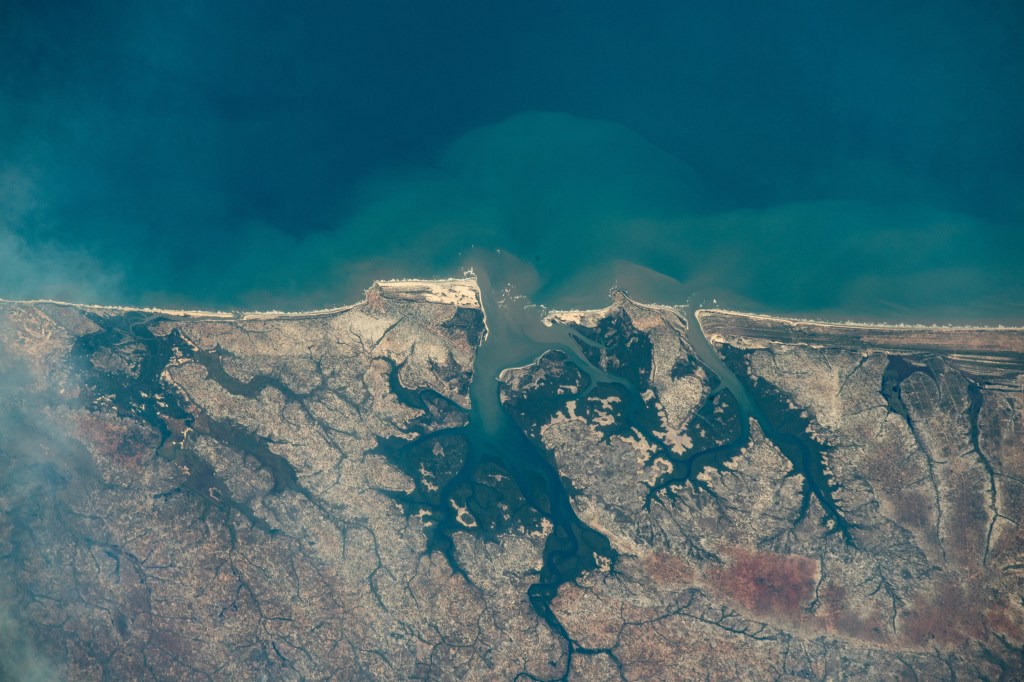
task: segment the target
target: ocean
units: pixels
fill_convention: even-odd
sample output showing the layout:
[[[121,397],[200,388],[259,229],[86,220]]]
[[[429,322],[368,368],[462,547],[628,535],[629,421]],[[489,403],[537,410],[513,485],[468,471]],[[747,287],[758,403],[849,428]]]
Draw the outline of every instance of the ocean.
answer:
[[[579,521],[552,455],[523,433],[500,403],[498,374],[555,347],[569,354],[595,384],[623,382],[590,365],[565,330],[540,324],[545,309],[605,307],[612,286],[644,302],[713,306],[821,319],[893,322],[1024,324],[1024,4],[1011,2],[814,3],[801,1],[704,3],[524,2],[341,3],[197,2],[12,2],[0,9],[0,297],[159,307],[303,310],[356,302],[374,279],[445,277],[478,274],[491,333],[476,357],[469,424],[443,436],[464,440],[465,463],[441,492],[430,542],[454,562],[452,534],[462,530],[449,502],[495,465],[511,476],[530,507],[553,524],[538,582],[528,592],[535,610],[564,635],[549,606],[560,585],[615,554],[606,538]],[[768,432],[828,511],[830,495],[821,454],[803,433],[772,433],[761,407],[691,325],[690,340],[709,372],[734,395],[741,425],[753,418]],[[639,386],[627,386],[626,401],[639,406]],[[717,447],[696,455],[709,461],[727,455]],[[746,429],[726,449],[747,443]]]
[[[846,7],[794,1],[691,6],[674,2],[648,3],[642,11],[615,3],[315,3],[296,9],[263,2],[189,3],[3,3],[0,22],[0,297],[187,307],[303,309],[356,301],[374,278],[449,276],[493,258],[515,258],[514,284],[533,300],[553,307],[603,305],[612,284],[658,302],[705,301],[759,312],[874,321],[1024,323],[1024,81],[1023,12],[1018,3],[859,3]]]

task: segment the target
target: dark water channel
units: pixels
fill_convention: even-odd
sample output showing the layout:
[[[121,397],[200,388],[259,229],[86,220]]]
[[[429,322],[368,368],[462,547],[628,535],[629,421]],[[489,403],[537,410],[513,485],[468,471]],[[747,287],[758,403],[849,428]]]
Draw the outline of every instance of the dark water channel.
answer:
[[[595,365],[598,350],[613,351],[606,345],[624,342],[618,335],[594,337],[565,325],[543,325],[544,308],[534,305],[505,283],[516,280],[517,273],[496,259],[476,270],[486,312],[487,336],[478,349],[470,391],[472,407],[468,412],[430,390],[409,390],[398,382],[398,367],[392,367],[392,390],[400,401],[435,414],[457,414],[452,426],[431,431],[426,421],[414,442],[401,439],[381,444],[381,453],[417,480],[424,464],[436,474],[437,488],[430,490],[418,483],[415,493],[393,493],[410,515],[428,510],[428,551],[442,551],[455,571],[462,572],[455,549],[454,534],[467,531],[492,541],[514,527],[540,528],[544,519],[552,526],[544,547],[542,570],[528,594],[532,607],[567,644],[568,658],[584,649],[573,642],[550,608],[559,588],[606,560],[614,572],[617,556],[606,537],[583,523],[572,508],[570,485],[560,475],[552,454],[522,428],[501,400],[501,371],[530,364],[548,351],[558,351],[559,361],[578,369],[583,395],[597,391],[621,396],[628,410],[617,416],[618,428],[636,427],[677,466],[656,483],[648,500],[678,484],[700,486],[696,477],[705,467],[721,467],[749,442],[751,419],[782,452],[804,480],[803,514],[815,497],[832,523],[829,529],[851,539],[824,472],[825,447],[806,436],[807,421],[774,387],[746,381],[741,355],[720,357],[700,331],[691,309],[680,308],[687,321],[686,339],[698,361],[707,369],[713,390],[697,416],[726,436],[715,442],[698,442],[692,451],[677,457],[653,432],[649,408],[640,395],[647,387],[643,369],[649,358],[609,374]],[[273,476],[273,494],[289,488],[309,497],[286,460],[273,453],[265,440],[231,423],[207,420],[199,424],[170,396],[158,415],[150,397],[164,392],[158,378],[174,351],[193,356],[228,391],[255,399],[270,384],[301,404],[303,399],[269,376],[242,383],[224,372],[218,352],[194,352],[175,333],[157,338],[149,330],[156,317],[131,312],[123,318],[95,319],[105,330],[80,339],[79,357],[86,359],[99,349],[127,343],[138,344],[140,364],[136,377],[91,371],[94,395],[112,395],[117,410],[152,423],[159,433],[158,451],[192,472],[179,491],[195,494],[218,508],[239,513],[265,532],[276,532],[242,503],[232,500],[210,466],[168,430],[171,422],[195,426],[256,459]],[[732,415],[730,424],[712,424],[724,405]],[[526,410],[538,409],[527,398]],[[458,509],[469,511],[470,524]],[[552,661],[554,677],[561,666]]]
[[[499,375],[503,369],[529,364],[548,351],[557,350],[584,374],[584,393],[603,387],[616,389],[631,405],[643,405],[639,383],[629,379],[630,371],[609,374],[591,363],[589,349],[601,343],[583,336],[566,326],[546,326],[541,323],[543,309],[529,304],[524,298],[508,297],[509,289],[500,289],[508,274],[491,262],[485,271],[476,271],[487,313],[488,335],[478,352],[471,389],[472,409],[464,433],[468,445],[464,464],[441,491],[442,502],[461,488],[474,486],[474,477],[483,463],[494,460],[511,475],[529,506],[554,526],[544,550],[544,562],[538,582],[528,591],[532,606],[554,631],[567,640],[569,652],[584,650],[572,641],[551,610],[551,602],[563,584],[596,567],[595,555],[610,560],[613,572],[617,556],[606,538],[581,522],[571,506],[569,485],[560,475],[550,453],[526,433],[501,403]],[[826,448],[806,436],[807,419],[788,407],[787,400],[767,386],[754,386],[738,377],[740,358],[724,361],[704,337],[690,309],[687,315],[687,340],[697,358],[707,370],[714,388],[707,401],[716,405],[726,398],[738,414],[737,427],[729,441],[685,454],[683,480],[693,483],[703,467],[720,467],[750,441],[750,420],[756,421],[762,431],[792,463],[791,475],[802,474],[804,482],[802,516],[807,513],[812,497],[817,499],[833,523],[829,529],[849,539],[849,529],[834,501],[822,460]],[[462,530],[446,510],[436,510],[449,521],[439,520],[440,530]],[[669,479],[655,485],[660,490],[679,480]],[[632,416],[620,417],[633,426]],[[644,429],[651,442],[659,440]]]
[[[825,521],[830,523],[829,532],[840,534],[846,542],[853,543],[852,526],[844,517],[833,496],[834,489],[825,472],[825,457],[830,448],[812,439],[806,430],[811,421],[800,408],[790,408],[788,397],[762,379],[754,383],[739,380],[738,374],[744,374],[742,354],[734,351],[727,352],[723,359],[714,349],[704,335],[697,321],[695,307],[687,310],[687,340],[692,350],[719,385],[712,393],[727,391],[736,399],[740,412],[740,421],[743,432],[737,443],[741,448],[748,440],[751,419],[756,422],[764,435],[774,444],[791,463],[790,475],[801,475],[803,479],[803,493],[800,520],[808,513],[812,498],[816,499],[823,509]],[[699,459],[703,454],[698,452],[690,457]]]

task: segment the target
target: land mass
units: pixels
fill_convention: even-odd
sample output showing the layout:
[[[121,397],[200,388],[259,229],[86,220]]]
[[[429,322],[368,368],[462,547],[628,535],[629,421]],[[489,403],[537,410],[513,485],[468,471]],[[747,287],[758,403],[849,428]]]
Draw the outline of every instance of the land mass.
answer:
[[[572,341],[494,378],[474,375],[474,361],[490,330],[476,279],[375,283],[361,304],[310,313],[213,313],[92,307],[45,301],[0,303],[0,570],[1,678],[44,674],[69,679],[814,679],[1012,679],[1024,669],[1024,329],[894,327],[797,321],[733,312],[644,305],[617,291],[607,309],[549,314],[545,321]],[[507,426],[494,448],[474,429],[473,384],[492,381]]]

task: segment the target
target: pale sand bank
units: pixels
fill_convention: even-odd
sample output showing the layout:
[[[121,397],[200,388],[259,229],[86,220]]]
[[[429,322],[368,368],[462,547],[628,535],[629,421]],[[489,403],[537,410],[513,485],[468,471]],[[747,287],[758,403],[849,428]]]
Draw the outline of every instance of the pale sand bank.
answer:
[[[1024,331],[1024,327],[1018,326],[994,325],[915,324],[844,321],[829,321],[817,319],[797,318],[714,308],[702,308],[695,312],[697,318],[716,316],[742,318],[750,320],[762,320],[766,322],[777,322],[795,326],[848,327],[857,328],[893,330],[923,330],[948,331],[953,330],[976,331],[996,331],[1019,332]]]
[[[449,304],[461,307],[482,307],[482,295],[475,277],[438,280],[394,280],[378,281],[374,284],[385,297],[398,298],[406,298],[433,303]]]
[[[563,325],[569,325],[594,326],[599,320],[608,315],[611,310],[625,302],[643,309],[662,312],[668,312],[682,320],[681,307],[660,304],[639,302],[632,298],[624,291],[617,289],[612,289],[609,295],[614,300],[610,305],[599,309],[585,309],[551,310],[541,320],[544,325],[549,327],[556,324]]]
[[[780,318],[764,315],[722,310],[701,310],[696,313],[697,322],[706,338],[715,345],[726,343],[741,349],[769,349],[775,344],[851,350],[862,353],[880,352],[916,356],[940,355],[959,369],[990,387],[1015,392],[1024,391],[1024,327],[887,325],[848,322],[836,323]]]
[[[718,309],[702,309],[696,311],[695,316],[705,336],[713,342],[720,342],[725,337],[742,337],[767,341],[790,341],[816,345],[840,338],[866,346],[891,347],[891,346],[929,348],[937,350],[962,350],[981,349],[1024,354],[1024,327],[994,326],[979,326],[886,324],[855,322],[833,322],[788,318]]]
[[[178,318],[211,319],[259,320],[311,317],[337,314],[364,304],[366,300],[357,303],[336,307],[315,310],[290,312],[273,310],[241,312],[158,308],[85,304],[46,299],[24,300],[10,300],[0,298],[0,305],[50,305],[76,308],[106,314],[122,314],[134,312]],[[367,291],[367,296],[376,291],[385,298],[409,300],[466,307],[482,308],[482,297],[475,277],[431,280],[394,280],[376,281]]]

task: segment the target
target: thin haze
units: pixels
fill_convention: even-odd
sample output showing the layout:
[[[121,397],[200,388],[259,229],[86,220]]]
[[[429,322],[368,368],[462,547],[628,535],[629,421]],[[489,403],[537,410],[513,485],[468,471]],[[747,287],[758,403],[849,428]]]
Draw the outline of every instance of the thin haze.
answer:
[[[351,301],[373,277],[426,276],[456,273],[472,246],[510,251],[536,271],[539,297],[549,301],[597,301],[620,273],[658,271],[710,296],[758,310],[893,319],[1024,320],[1024,51],[1018,2],[838,3],[651,3],[641,13],[618,3],[331,3],[294,9],[275,3],[139,3],[6,3],[0,13],[0,296],[146,304],[295,308]]]
[[[604,304],[607,287],[617,281],[678,302],[695,291],[749,309],[874,319],[1024,321],[1024,20],[1020,2],[724,2],[684,3],[558,2],[333,2],[320,5],[268,2],[0,2],[0,297],[153,305],[302,308],[350,302],[376,277],[448,275],[501,249],[517,256],[514,271],[540,301],[578,305]],[[26,456],[0,484],[28,500],[48,489],[48,458],[71,460],[42,416],[19,413],[19,369],[0,356],[0,447]],[[0,678],[52,679],[52,671],[20,633],[10,586],[0,579]]]

